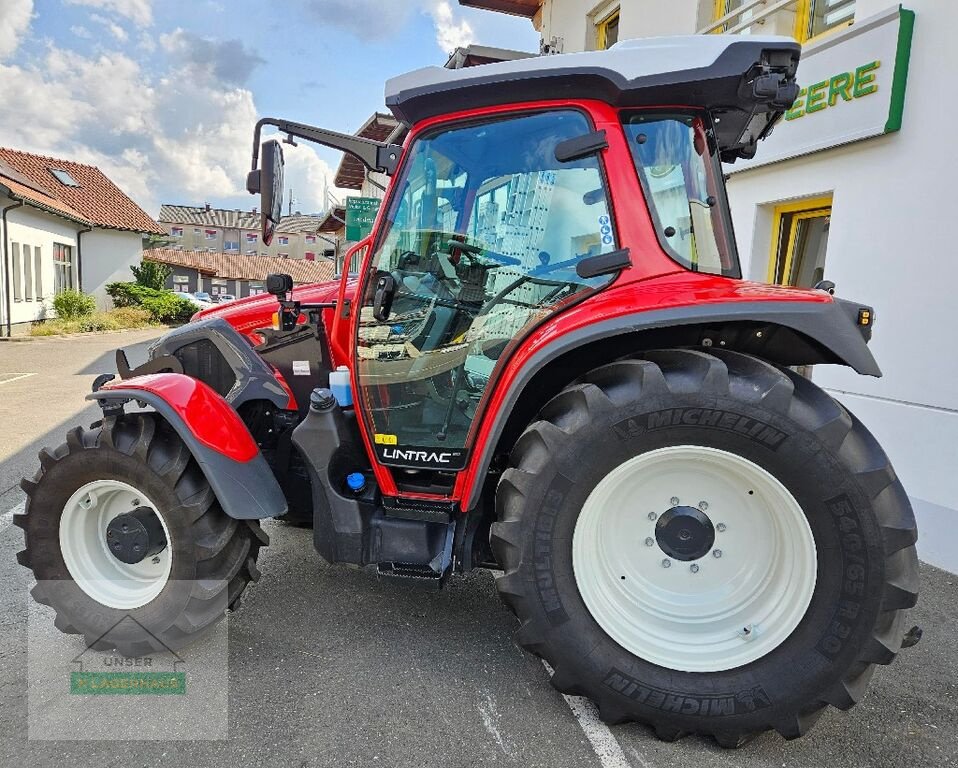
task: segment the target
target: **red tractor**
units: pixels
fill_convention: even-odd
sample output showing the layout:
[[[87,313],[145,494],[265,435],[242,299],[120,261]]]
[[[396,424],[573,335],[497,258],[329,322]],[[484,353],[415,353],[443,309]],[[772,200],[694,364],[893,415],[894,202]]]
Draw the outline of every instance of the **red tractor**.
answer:
[[[270,275],[267,294],[207,310],[153,344],[148,362],[134,369],[118,351],[119,378],[100,376],[90,397],[102,407],[102,422],[70,431],[63,446],[40,452],[40,472],[24,482],[26,547],[18,559],[36,574],[35,599],[54,608],[57,628],[129,654],[184,645],[209,631],[257,577],[256,558],[268,541],[259,520],[277,518],[313,524],[315,549],[329,562],[376,566],[383,577],[438,587],[451,575],[479,567],[499,569],[498,593],[521,622],[517,642],[552,665],[557,690],[593,698],[607,722],[646,722],[665,740],[695,731],[732,747],[769,728],[791,739],[804,733],[827,705],[847,710],[861,697],[877,664],[888,664],[917,634],[903,635],[904,614],[917,599],[916,525],[906,495],[881,447],[856,417],[794,368],[835,363],[875,377],[881,374],[867,346],[875,319],[872,307],[832,297],[829,285],[800,290],[742,281],[721,164],[750,157],[795,98],[800,46],[786,38],[702,36],[624,42],[607,51],[533,58],[456,71],[430,67],[387,82],[386,103],[411,132],[402,147],[272,118],[256,127],[249,190],[262,196],[265,243],[282,212],[282,147],[275,139],[259,146],[262,126],[344,151],[392,180],[371,236],[352,250],[362,260],[358,274],[294,290],[287,275]]]

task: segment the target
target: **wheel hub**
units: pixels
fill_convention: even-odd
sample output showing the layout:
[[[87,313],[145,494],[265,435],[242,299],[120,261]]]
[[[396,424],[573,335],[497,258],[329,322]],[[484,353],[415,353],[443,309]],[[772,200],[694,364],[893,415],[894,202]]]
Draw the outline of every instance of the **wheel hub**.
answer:
[[[660,548],[671,558],[682,561],[696,560],[706,555],[712,548],[715,541],[715,529],[709,517],[698,508],[687,506],[673,506],[658,518],[655,528],[655,538]]]
[[[169,527],[159,506],[142,490],[120,480],[103,479],[90,481],[76,490],[67,501],[60,516],[59,543],[65,565],[76,584],[90,597],[102,605],[119,610],[133,610],[149,603],[164,590],[171,577],[174,546]]]
[[[789,638],[801,621],[811,601],[817,578],[816,542],[801,506],[786,487],[764,468],[737,454],[695,444],[657,448],[630,458],[607,473],[588,496],[577,519],[572,542],[573,573],[580,595],[594,620],[615,642],[639,658],[666,668],[688,672],[714,672],[737,668],[762,658]]]
[[[107,526],[106,533],[107,546],[111,554],[120,561],[131,565],[158,554],[166,547],[167,543],[162,524],[152,508],[141,506],[128,513],[122,513],[113,518]]]

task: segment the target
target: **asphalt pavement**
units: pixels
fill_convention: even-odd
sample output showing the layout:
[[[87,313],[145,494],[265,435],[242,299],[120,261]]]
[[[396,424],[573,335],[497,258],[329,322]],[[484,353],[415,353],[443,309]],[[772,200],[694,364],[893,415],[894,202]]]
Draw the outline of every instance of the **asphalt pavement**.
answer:
[[[693,736],[672,744],[659,742],[642,725],[602,726],[587,701],[562,696],[548,685],[549,670],[513,644],[514,619],[498,601],[489,571],[451,579],[440,593],[378,580],[373,571],[326,565],[313,553],[310,530],[268,522],[271,544],[260,556],[261,580],[247,591],[242,607],[210,637],[182,655],[192,670],[221,676],[229,724],[211,738],[210,722],[192,717],[175,697],[167,697],[163,710],[131,727],[105,721],[76,740],[63,740],[37,726],[45,713],[35,673],[54,663],[51,648],[66,656],[83,653],[83,641],[55,630],[51,612],[29,598],[30,573],[15,562],[23,537],[9,515],[23,500],[18,478],[36,470],[38,448],[58,444],[69,426],[94,420],[98,411],[83,401],[97,372],[111,371],[116,346],[132,347],[131,363],[142,359],[142,346],[158,332],[140,332],[0,344],[0,610],[0,766],[340,765],[427,766],[599,766],[609,768],[836,766],[958,766],[958,577],[923,565],[921,598],[908,620],[923,627],[925,636],[916,647],[904,651],[893,666],[879,669],[863,702],[849,713],[827,712],[811,734],[793,743],[767,733],[736,752],[723,750],[710,741]],[[76,699],[72,716],[82,718],[85,699]],[[163,739],[165,727],[179,740]]]

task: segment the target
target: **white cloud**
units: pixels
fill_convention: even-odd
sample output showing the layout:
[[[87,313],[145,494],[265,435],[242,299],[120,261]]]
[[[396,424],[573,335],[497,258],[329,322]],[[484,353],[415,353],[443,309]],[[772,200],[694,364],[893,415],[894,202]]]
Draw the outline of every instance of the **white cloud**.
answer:
[[[464,47],[474,42],[475,34],[470,24],[465,19],[457,22],[450,3],[446,0],[433,0],[429,5],[428,11],[432,17],[435,27],[436,43],[443,52],[449,54],[459,47]]]
[[[175,50],[164,72],[155,75],[145,71],[136,60],[121,52],[102,50],[88,56],[51,46],[35,60],[19,64],[0,64],[0,104],[17,104],[16,110],[0,110],[0,145],[67,158],[97,165],[148,212],[156,215],[161,202],[202,204],[206,200],[230,207],[252,207],[259,203],[244,191],[254,126],[259,114],[251,92],[236,80],[246,77],[259,60],[255,52],[231,43],[210,42],[199,59],[188,57],[178,46],[186,39],[181,37],[164,42]],[[314,212],[323,209],[323,189],[327,183],[332,186],[333,169],[307,145],[288,149],[288,185],[294,188],[298,210]],[[0,4],[6,12],[9,0],[0,0]],[[28,30],[21,24],[18,37]]]
[[[17,49],[23,34],[29,27],[33,11],[33,0],[1,0],[0,5],[0,62],[13,55]]]
[[[126,42],[128,38],[128,33],[123,27],[111,19],[100,14],[94,13],[90,13],[90,20],[104,26],[117,41],[122,42]]]
[[[65,0],[66,4],[84,6],[114,13],[131,21],[137,26],[142,27],[150,26],[153,22],[152,11],[152,0]]]
[[[93,36],[89,29],[82,25],[74,25],[70,27],[70,31],[75,37],[85,39],[89,39]]]

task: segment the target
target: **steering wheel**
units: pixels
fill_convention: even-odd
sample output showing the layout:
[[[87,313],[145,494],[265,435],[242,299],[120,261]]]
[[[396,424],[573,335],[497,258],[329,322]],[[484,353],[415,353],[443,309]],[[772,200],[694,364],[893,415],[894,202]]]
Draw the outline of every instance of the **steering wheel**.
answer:
[[[451,254],[452,250],[456,249],[472,261],[475,262],[478,256],[484,256],[500,263],[496,265],[486,265],[486,268],[492,269],[507,265],[516,266],[521,264],[520,260],[513,257],[498,253],[482,247],[470,243],[452,240],[445,243],[447,253]]]

